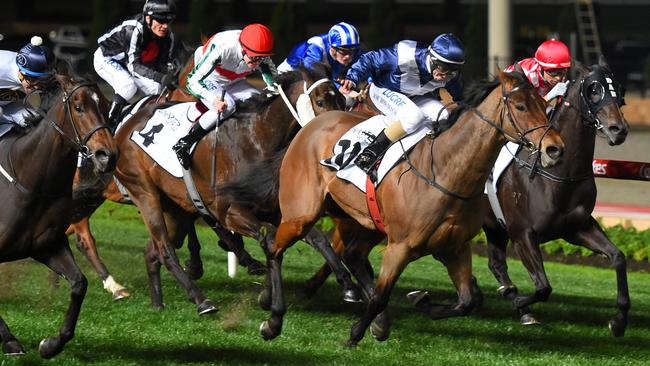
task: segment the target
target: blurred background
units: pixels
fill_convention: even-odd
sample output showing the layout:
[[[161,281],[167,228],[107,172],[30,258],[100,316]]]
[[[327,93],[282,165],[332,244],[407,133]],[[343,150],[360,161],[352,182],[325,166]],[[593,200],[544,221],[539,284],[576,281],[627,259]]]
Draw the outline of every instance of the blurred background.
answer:
[[[540,42],[552,37],[558,38],[569,44],[575,58],[588,63],[594,63],[583,51],[594,52],[594,47],[605,55],[619,81],[627,88],[629,95],[650,98],[650,0],[597,0],[591,1],[503,0],[352,0],[177,0],[178,16],[172,28],[177,36],[191,46],[199,45],[200,34],[210,35],[221,30],[237,28],[252,22],[259,22],[269,25],[276,35],[276,52],[275,61],[279,63],[293,46],[310,36],[325,32],[334,24],[341,21],[350,22],[359,28],[364,48],[371,49],[388,46],[399,40],[411,39],[429,42],[441,32],[453,32],[459,35],[467,47],[468,59],[464,72],[468,80],[486,76],[489,65],[496,64],[503,68],[513,61],[532,56]],[[0,18],[1,49],[17,50],[36,34],[49,41],[58,57],[70,59],[82,71],[90,70],[90,59],[98,37],[125,17],[141,12],[144,0],[5,0]],[[504,35],[509,55],[488,58],[488,15],[490,11],[494,23],[498,23],[510,33]],[[598,45],[587,39],[590,35],[580,35],[585,30],[596,32]],[[585,5],[580,3],[589,3],[591,15]],[[498,2],[500,7],[488,9]]]

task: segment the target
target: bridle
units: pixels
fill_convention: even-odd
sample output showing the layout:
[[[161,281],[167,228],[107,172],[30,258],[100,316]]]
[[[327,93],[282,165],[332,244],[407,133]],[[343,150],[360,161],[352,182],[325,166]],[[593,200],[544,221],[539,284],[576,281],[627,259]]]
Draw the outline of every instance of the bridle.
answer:
[[[75,121],[71,108],[71,100],[75,92],[84,87],[91,87],[97,85],[94,83],[84,82],[76,85],[68,92],[62,88],[63,101],[64,107],[64,112],[67,118],[64,118],[62,123],[69,119],[74,133],[72,137],[68,136],[58,124],[52,120],[47,118],[46,112],[40,108],[34,110],[44,119],[66,140],[71,143],[75,150],[80,153],[83,159],[91,158],[93,154],[87,144],[88,140],[98,131],[105,128],[110,130],[108,125],[104,124],[99,124],[92,128],[86,135],[82,137]]]
[[[481,113],[479,110],[465,103],[457,103],[462,107],[467,108],[482,120],[490,125],[509,140],[531,149],[531,153],[540,153],[536,146],[541,146],[541,141],[546,135],[551,127],[550,123],[543,125],[532,127],[526,130],[522,130],[518,125],[515,117],[510,108],[509,98],[514,94],[524,88],[526,85],[521,83],[513,87],[510,91],[506,91],[504,83],[501,81],[501,95],[504,105],[499,114],[501,123],[499,124]],[[406,152],[405,151],[404,156],[410,167],[407,171],[410,170],[419,178],[423,180],[429,185],[437,189],[445,194],[460,200],[467,201],[477,197],[483,194],[483,189],[469,196],[464,196],[447,189],[435,181],[435,172],[431,180],[423,174],[414,166]],[[545,130],[541,137],[539,143],[536,145],[526,137],[529,133],[542,128]],[[516,136],[509,133],[503,128],[503,124],[506,117],[515,130]],[[434,164],[432,158],[431,167],[432,173]],[[433,156],[433,150],[430,155]]]

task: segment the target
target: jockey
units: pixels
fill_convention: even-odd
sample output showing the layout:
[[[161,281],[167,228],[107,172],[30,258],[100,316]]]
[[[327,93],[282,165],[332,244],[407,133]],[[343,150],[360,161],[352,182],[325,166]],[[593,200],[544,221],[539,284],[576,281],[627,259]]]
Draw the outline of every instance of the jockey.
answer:
[[[129,18],[102,36],[98,40],[99,47],[94,54],[94,68],[99,76],[109,83],[115,92],[108,117],[109,126],[115,126],[123,108],[139,89],[145,94],[150,95],[158,94],[172,81],[167,69],[167,65],[175,56],[175,47],[174,36],[170,28],[170,24],[175,19],[176,8],[172,0],[147,0],[143,8],[143,13]]]
[[[278,72],[285,72],[293,70],[300,65],[310,69],[314,62],[320,62],[330,66],[332,70],[331,78],[336,84],[336,79],[340,78],[350,65],[357,61],[363,53],[359,47],[360,43],[360,38],[357,30],[353,25],[343,22],[332,26],[328,33],[321,34],[313,37],[295,47],[286,58],[278,67]]]
[[[246,77],[259,69],[268,88],[273,89],[273,74],[277,72],[271,58],[274,42],[273,35],[269,28],[261,24],[249,24],[241,30],[223,31],[212,36],[205,45],[199,47],[194,54],[195,67],[189,74],[187,80],[187,91],[201,100],[195,106],[203,113],[192,127],[186,136],[182,137],[173,147],[182,166],[187,169],[191,163],[190,147],[204,136],[219,122],[234,114],[237,100],[245,100],[261,92],[246,81]]]
[[[12,123],[24,126],[25,115],[29,115],[22,101],[22,92],[29,93],[47,86],[54,81],[54,56],[50,49],[44,45],[41,37],[34,36],[29,43],[16,52],[0,50],[0,104],[2,112],[0,116],[0,123]]]
[[[432,124],[434,130],[438,129],[440,122],[449,116],[442,103],[431,93],[440,88],[446,88],[456,102],[462,100],[463,82],[459,67],[465,62],[464,46],[456,36],[450,33],[437,36],[429,46],[410,40],[401,41],[392,47],[369,52],[365,54],[351,67],[342,83],[341,91],[345,94],[350,92],[358,82],[371,76],[373,81],[370,87],[369,94],[374,104],[392,123],[380,133],[370,145],[365,148],[355,160],[355,165],[368,173],[391,144],[407,134],[416,131],[425,123]]]
[[[537,91],[547,102],[557,97],[564,95],[567,89],[566,77],[568,70],[571,66],[571,58],[569,49],[563,42],[553,39],[542,43],[537,49],[534,58],[527,58],[517,62],[523,69],[525,74]],[[516,69],[514,64],[505,69],[508,73]]]

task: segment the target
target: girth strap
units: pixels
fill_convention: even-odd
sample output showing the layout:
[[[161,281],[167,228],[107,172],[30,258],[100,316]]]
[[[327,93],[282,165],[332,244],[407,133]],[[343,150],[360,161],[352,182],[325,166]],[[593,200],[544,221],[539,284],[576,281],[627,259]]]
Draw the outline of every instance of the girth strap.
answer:
[[[366,199],[369,211],[374,224],[378,231],[383,232],[381,233],[386,234],[385,226],[381,218],[377,202],[375,186],[368,175],[366,181]]]

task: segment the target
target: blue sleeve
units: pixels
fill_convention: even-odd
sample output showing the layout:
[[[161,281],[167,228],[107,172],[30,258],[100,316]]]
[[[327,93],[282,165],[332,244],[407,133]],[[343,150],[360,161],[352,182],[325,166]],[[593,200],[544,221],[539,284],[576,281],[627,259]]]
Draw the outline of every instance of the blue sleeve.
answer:
[[[314,62],[323,62],[323,50],[318,45],[314,44],[310,44],[307,48],[303,57],[302,63],[306,68],[310,68]]]
[[[391,62],[390,61],[390,50],[386,49],[381,49],[374,51],[370,51],[362,55],[357,62],[355,62],[347,72],[346,79],[350,80],[357,84],[361,81],[365,81],[370,77],[378,75],[383,69],[390,69]]]
[[[463,95],[464,81],[461,73],[457,76],[446,84],[444,88],[449,92],[452,97],[454,101],[458,102],[463,100]]]

